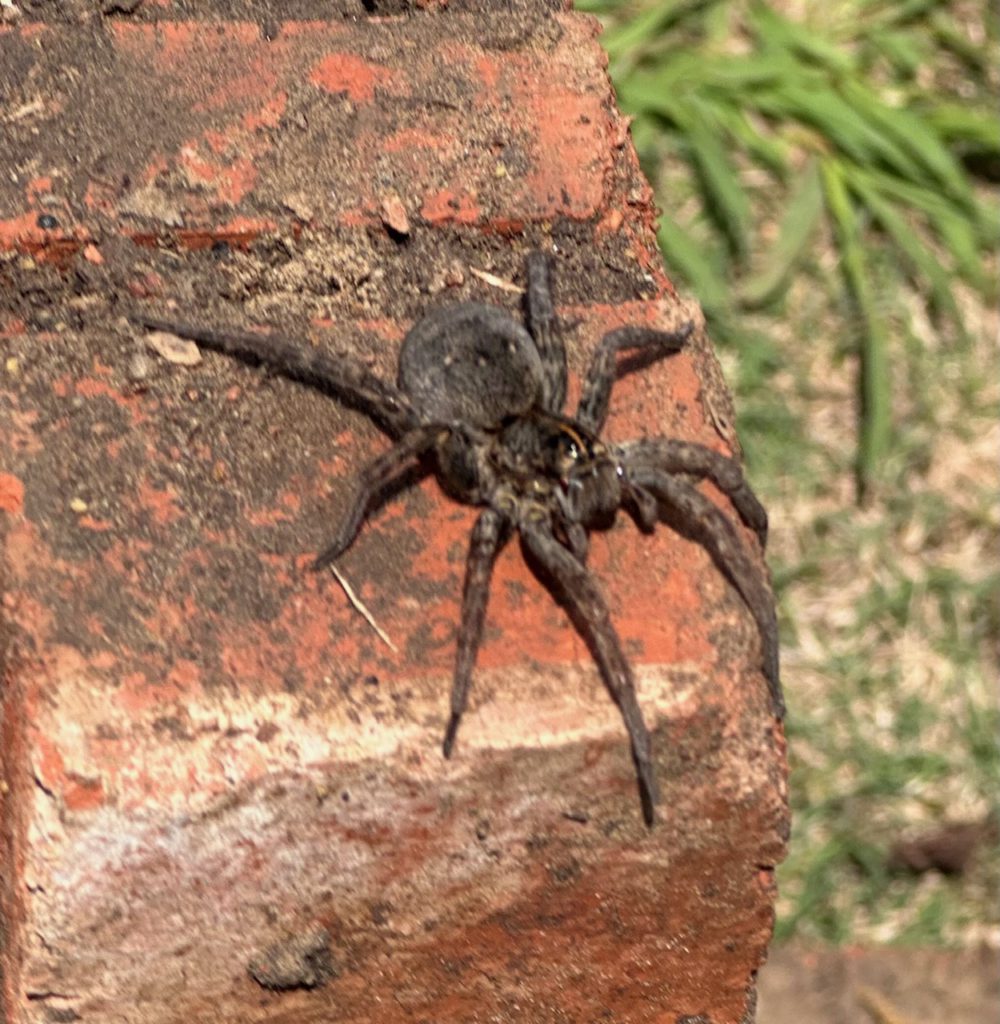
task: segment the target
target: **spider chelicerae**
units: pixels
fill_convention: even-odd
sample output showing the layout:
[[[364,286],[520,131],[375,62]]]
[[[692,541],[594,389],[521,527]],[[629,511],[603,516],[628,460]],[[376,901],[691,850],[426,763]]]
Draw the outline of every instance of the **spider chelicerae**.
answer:
[[[213,329],[144,316],[135,319],[147,328],[167,331],[306,383],[368,414],[396,443],[361,471],[351,500],[331,544],[314,560],[314,569],[329,566],[352,545],[365,518],[395,484],[423,460],[453,500],[482,508],[472,532],[465,576],[450,713],[443,744],[444,755],[450,758],[469,693],[473,668],[482,637],[491,575],[497,555],[516,531],[531,564],[585,639],[628,730],[645,823],[653,824],[657,795],[649,734],[637,700],[633,673],[613,624],[601,586],[586,565],[589,529],[607,527],[623,507],[647,533],[661,520],[704,547],[743,600],[758,628],[772,709],[779,718],[785,712],[779,679],[776,614],[767,574],[727,515],[695,485],[706,478],[723,494],[764,547],[768,520],[736,461],[698,443],[658,437],[615,443],[601,439],[615,377],[633,361],[646,364],[679,351],[693,333],[693,322],[669,333],[642,326],[625,326],[605,334],[592,357],[575,414],[566,415],[567,359],[553,307],[550,257],[533,251],[526,260],[525,327],[502,308],[479,303],[461,303],[434,309],[415,323],[402,342],[396,386],[379,379],[353,358],[272,335]]]

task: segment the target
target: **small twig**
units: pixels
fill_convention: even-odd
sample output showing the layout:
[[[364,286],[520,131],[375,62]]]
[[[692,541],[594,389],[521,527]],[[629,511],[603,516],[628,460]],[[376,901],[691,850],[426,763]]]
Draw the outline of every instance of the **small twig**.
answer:
[[[469,272],[490,285],[501,289],[518,294],[523,294],[523,289],[515,284],[490,273],[476,268],[470,267]]]
[[[335,565],[331,565],[331,571],[342,587],[348,599],[353,606],[364,618],[380,638],[393,652],[398,653],[398,649],[385,632],[378,624],[369,610],[356,594],[351,586]]]
[[[856,992],[859,1003],[872,1017],[877,1024],[909,1024],[909,1018],[904,1016],[892,1005],[888,999],[872,988],[862,987]]]

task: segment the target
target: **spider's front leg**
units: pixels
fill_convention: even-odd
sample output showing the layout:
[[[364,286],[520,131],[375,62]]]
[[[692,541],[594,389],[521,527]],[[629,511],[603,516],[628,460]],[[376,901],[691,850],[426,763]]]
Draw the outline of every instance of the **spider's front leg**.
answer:
[[[380,379],[353,358],[316,348],[308,340],[296,341],[274,334],[263,334],[234,330],[221,330],[135,314],[131,319],[147,329],[165,331],[197,342],[208,348],[250,363],[263,365],[286,377],[308,385],[333,396],[369,415],[393,436],[401,437],[418,425],[418,419],[408,398],[396,387]]]
[[[467,561],[462,603],[460,628],[458,634],[455,670],[451,698],[451,711],[443,743],[443,755],[450,758],[461,719],[467,707],[472,672],[481,642],[492,572],[497,556],[509,538],[509,520],[492,508],[487,508],[479,517],[473,530]]]
[[[434,424],[418,427],[408,432],[397,444],[363,468],[359,475],[354,495],[341,521],[334,538],[313,562],[312,569],[319,570],[333,563],[353,542],[368,511],[402,473],[409,468],[447,434],[447,428]]]
[[[670,525],[680,533],[694,540],[705,548],[718,568],[733,584],[756,622],[761,639],[764,673],[767,680],[774,713],[778,718],[784,717],[785,707],[779,676],[779,638],[774,600],[761,569],[751,560],[735,527],[719,508],[692,485],[660,468],[648,466],[629,466],[628,472],[629,481],[654,495]]]
[[[684,346],[694,329],[694,322],[689,322],[677,331],[666,332],[642,326],[626,326],[610,332],[603,337],[593,357],[584,382],[576,418],[583,427],[595,434],[599,434],[607,417],[611,390],[617,377],[617,356],[622,350],[633,349],[648,352],[652,358],[660,358],[677,352]]]
[[[749,486],[737,461],[698,443],[662,438],[649,438],[638,441],[628,442],[620,446],[621,459],[630,478],[643,467],[652,470],[660,469],[672,474],[681,474],[699,479],[708,479],[729,498],[745,524],[755,531],[762,548],[766,547],[768,523],[767,513]]]
[[[644,819],[647,825],[653,825],[658,796],[649,734],[638,703],[632,670],[626,658],[599,585],[583,564],[554,537],[543,509],[538,514],[522,516],[518,524],[524,546],[544,571],[544,581],[558,601],[565,607],[576,627],[590,648],[604,680],[622,716],[630,738],[632,754],[636,770]]]
[[[551,413],[560,414],[565,401],[567,386],[567,361],[565,348],[556,321],[551,291],[551,259],[545,253],[535,251],[529,254],[526,263],[526,275],[527,279],[525,301],[528,326],[542,361],[542,385],[540,399],[542,408]]]

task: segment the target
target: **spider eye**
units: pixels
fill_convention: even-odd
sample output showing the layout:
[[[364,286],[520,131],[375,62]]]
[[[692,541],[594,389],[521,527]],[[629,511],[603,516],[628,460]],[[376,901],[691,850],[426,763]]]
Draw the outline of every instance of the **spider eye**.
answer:
[[[564,480],[570,475],[575,473],[580,465],[587,460],[590,452],[585,440],[574,431],[564,426],[550,434],[545,441],[547,472]]]
[[[583,455],[583,450],[577,439],[571,434],[564,432],[560,432],[549,439],[550,458],[560,468],[568,467],[578,462]]]

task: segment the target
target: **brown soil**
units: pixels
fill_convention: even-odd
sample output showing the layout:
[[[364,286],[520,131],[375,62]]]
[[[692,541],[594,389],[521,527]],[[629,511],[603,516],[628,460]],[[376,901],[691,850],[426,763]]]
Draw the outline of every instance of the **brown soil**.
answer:
[[[962,1024],[980,1024],[1000,1020],[1000,956],[986,948],[956,952],[931,949],[881,948],[812,949],[790,946],[773,949],[758,981],[757,1024]]]

